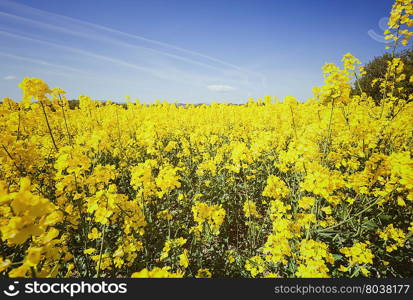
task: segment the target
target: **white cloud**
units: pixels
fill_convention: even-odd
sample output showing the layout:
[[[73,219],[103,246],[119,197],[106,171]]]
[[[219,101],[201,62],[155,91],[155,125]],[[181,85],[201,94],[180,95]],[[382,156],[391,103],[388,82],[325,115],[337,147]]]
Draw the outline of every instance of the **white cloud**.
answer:
[[[223,85],[210,85],[206,87],[208,88],[208,89],[212,91],[221,92],[226,92],[235,90],[237,88],[231,87],[233,86]]]
[[[9,75],[2,78],[5,80],[12,80],[16,79],[16,76],[12,75]]]

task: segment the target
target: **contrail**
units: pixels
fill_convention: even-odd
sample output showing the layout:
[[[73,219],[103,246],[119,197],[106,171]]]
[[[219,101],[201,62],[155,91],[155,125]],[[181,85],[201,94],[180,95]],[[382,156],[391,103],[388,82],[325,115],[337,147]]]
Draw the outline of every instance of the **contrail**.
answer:
[[[105,36],[100,36],[89,34],[84,33],[77,31],[72,30],[59,26],[53,25],[51,24],[33,20],[23,17],[8,13],[2,12],[0,10],[0,16],[11,18],[16,20],[52,30],[77,36],[100,41],[105,41],[110,42],[116,45],[138,49],[144,49],[162,55],[179,60],[196,65],[215,70],[223,72],[223,69],[207,64],[187,58],[177,55],[172,54],[152,48],[148,47],[134,45],[116,40]],[[244,80],[248,81],[246,74],[240,73],[245,77]]]
[[[16,55],[3,52],[0,52],[0,55],[14,59],[25,61],[45,66],[51,66],[49,67],[59,68],[68,71],[81,73],[85,73],[84,71],[77,69],[61,65],[55,64],[54,64],[41,60]],[[1,32],[0,32],[1,35],[3,33]]]
[[[141,71],[148,72],[164,79],[163,76],[159,76],[159,73],[152,70],[153,69],[143,67],[133,64],[120,60],[101,55],[96,54],[83,50],[71,47],[61,45],[47,41],[32,38],[14,34],[0,30],[0,34],[23,40],[40,43],[59,48],[80,54],[88,56],[93,58],[107,61],[113,63],[132,68]]]
[[[34,8],[5,0],[0,3],[9,8],[11,7],[21,11],[23,10],[36,13],[42,15],[50,16],[56,17],[61,20],[65,20],[93,28],[116,34],[133,39],[146,42],[191,55],[206,59],[211,62],[217,63],[242,73],[248,83],[249,77],[251,75],[261,78],[262,83],[266,78],[261,74],[247,70],[233,64],[231,64],[220,59],[173,45],[155,40],[149,39],[133,34],[127,33],[104,26],[84,21]],[[181,56],[172,54],[167,52],[147,47],[133,45],[112,39],[104,38],[100,37],[100,39],[117,43],[126,46],[150,50],[163,55],[198,65],[205,67],[221,70],[211,64],[207,64],[189,59]],[[6,14],[10,17],[13,16],[22,20],[30,21],[39,24],[47,25],[51,28],[84,37],[96,39],[96,36],[81,33],[61,27],[48,24],[41,22],[31,20],[11,14]]]
[[[183,74],[172,74],[172,70],[168,70],[168,72],[164,72],[154,71],[154,69],[141,66],[134,64],[118,59],[102,55],[97,54],[87,51],[67,46],[60,45],[52,42],[42,40],[24,36],[0,30],[0,35],[8,36],[14,38],[32,42],[39,43],[58,48],[96,59],[101,60],[140,71],[149,73],[152,75],[161,79],[165,79],[174,81],[179,82],[183,82],[186,84],[195,85],[188,81],[183,79]]]

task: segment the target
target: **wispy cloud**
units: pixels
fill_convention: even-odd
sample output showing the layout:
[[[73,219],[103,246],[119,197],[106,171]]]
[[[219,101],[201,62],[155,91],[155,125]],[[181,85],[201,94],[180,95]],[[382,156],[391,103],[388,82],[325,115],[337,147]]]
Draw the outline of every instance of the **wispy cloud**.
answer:
[[[177,71],[176,73],[164,72],[155,72],[157,76],[162,73],[162,79],[175,80],[177,75],[187,75],[186,81],[190,80],[199,85],[205,85],[210,78],[204,74],[209,73],[216,77],[230,81],[235,81],[239,84],[254,87],[263,82],[264,76],[218,58],[159,41],[145,38],[138,35],[127,33],[104,26],[52,13],[7,0],[2,0],[0,4],[0,8],[5,9],[9,12],[0,12],[1,17],[11,19],[15,22],[28,26],[40,28],[45,31],[68,35],[75,37],[83,41],[94,41],[106,44],[101,49],[116,47],[124,52],[136,53],[136,49],[141,51],[138,59],[144,63],[139,65],[138,61],[123,61],[121,57],[96,52],[95,58],[99,58],[126,66],[128,64],[134,69],[154,74],[155,67]],[[84,47],[86,43],[78,42],[76,49],[83,51],[84,55],[95,54]],[[20,33],[13,27],[8,32]],[[187,67],[182,63],[192,65],[189,72]],[[71,48],[75,49],[72,42]],[[206,69],[211,70],[207,73]]]
[[[5,80],[15,80],[16,78],[16,76],[12,75],[8,75],[2,78]]]
[[[236,88],[228,85],[210,85],[206,87],[211,91],[220,92],[228,92],[236,90]]]
[[[154,100],[159,97],[170,100],[182,100],[192,102],[195,97],[209,102],[210,92],[222,93],[226,100],[238,101],[240,97],[251,94],[256,95],[264,88],[265,77],[259,73],[225,60],[187,49],[191,44],[181,47],[92,23],[34,8],[14,1],[0,0],[0,63],[7,68],[4,72],[18,76],[38,76],[54,85],[65,87],[76,97],[79,93],[101,98],[106,97],[114,98],[125,93],[145,99]],[[4,83],[7,89],[12,91],[12,81]],[[12,93],[17,94],[16,87]]]
[[[54,48],[70,52],[77,57],[83,56],[87,58],[89,62],[95,60],[105,62],[104,66],[112,64],[142,73],[147,73],[159,79],[168,80],[193,85],[198,85],[203,81],[209,81],[214,79],[214,77],[209,77],[204,75],[192,76],[192,82],[191,79],[191,75],[171,66],[165,65],[162,69],[147,67],[112,56],[101,55],[96,53],[69,46],[62,45],[52,42],[47,41],[34,37],[23,36],[22,34],[16,34],[0,30],[0,35],[9,37],[31,43],[46,45],[49,49]],[[76,72],[85,74],[91,72],[76,68],[60,64],[51,63],[43,60],[20,56],[8,53],[0,52],[0,56],[5,56],[16,59],[59,69],[66,71]],[[104,75],[108,74],[100,74],[100,76]]]
[[[195,61],[154,49],[149,48],[141,46],[133,45],[111,38],[107,36],[102,36],[98,34],[91,34],[87,32],[83,32],[78,30],[73,30],[68,27],[62,27],[51,24],[30,19],[12,14],[6,13],[0,11],[0,16],[6,18],[10,18],[21,23],[24,23],[33,26],[39,27],[45,30],[58,32],[60,33],[87,39],[90,40],[96,40],[111,43],[111,44],[123,47],[129,47],[137,49],[145,49],[162,55],[171,57],[180,60],[196,64],[203,65],[203,64]],[[205,64],[204,67],[211,67]],[[36,40],[41,41],[41,38]],[[75,22],[81,22],[80,20]],[[44,12],[48,15],[49,13]]]
[[[56,64],[50,63],[46,61],[32,58],[28,57],[20,56],[8,53],[5,53],[0,51],[0,56],[4,56],[13,59],[36,64],[40,65],[60,69],[64,71],[78,72],[82,73],[83,71],[79,69],[74,68],[63,65]],[[0,30],[0,35],[5,33],[1,31]],[[16,36],[16,37],[23,38],[23,37]],[[16,77],[12,78],[13,79]]]

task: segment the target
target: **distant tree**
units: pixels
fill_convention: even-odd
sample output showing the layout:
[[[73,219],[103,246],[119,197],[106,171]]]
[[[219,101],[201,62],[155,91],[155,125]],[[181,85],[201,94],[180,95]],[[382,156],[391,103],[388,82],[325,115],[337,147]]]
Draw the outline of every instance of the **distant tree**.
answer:
[[[372,97],[377,105],[379,105],[383,96],[381,92],[378,84],[371,86],[372,82],[375,78],[384,78],[386,72],[387,66],[387,62],[391,60],[391,56],[389,53],[385,53],[384,55],[376,57],[366,64],[365,68],[366,74],[357,80],[354,84],[352,91],[352,95],[360,95],[361,91]],[[405,50],[396,54],[395,57],[400,57],[404,64],[404,73],[406,76],[406,80],[397,84],[398,87],[403,87],[406,94],[413,94],[413,84],[409,80],[413,73],[413,50],[409,49],[410,50]]]
[[[74,108],[79,107],[79,102],[80,104],[79,100],[75,99],[74,100],[70,100],[68,101],[69,103],[69,108],[72,109],[76,109]]]

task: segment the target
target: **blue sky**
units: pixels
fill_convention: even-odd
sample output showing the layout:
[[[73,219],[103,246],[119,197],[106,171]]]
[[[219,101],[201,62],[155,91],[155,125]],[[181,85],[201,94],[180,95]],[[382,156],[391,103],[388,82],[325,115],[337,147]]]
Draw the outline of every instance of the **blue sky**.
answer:
[[[373,57],[383,54],[385,45],[382,41],[383,24],[391,8],[392,0],[299,0],[291,1],[269,0],[180,0],[118,0],[58,0],[0,0],[0,97],[10,97],[16,100],[21,99],[21,92],[17,85],[25,76],[42,78],[52,87],[60,87],[67,90],[71,99],[83,94],[97,99],[123,101],[126,96],[146,102],[152,102],[158,99],[172,102],[195,103],[221,102],[244,103],[248,97],[277,96],[281,98],[288,95],[296,97],[301,101],[310,97],[313,86],[322,84],[321,68],[325,62],[338,62],[345,53],[350,52],[363,62],[367,62]]]

